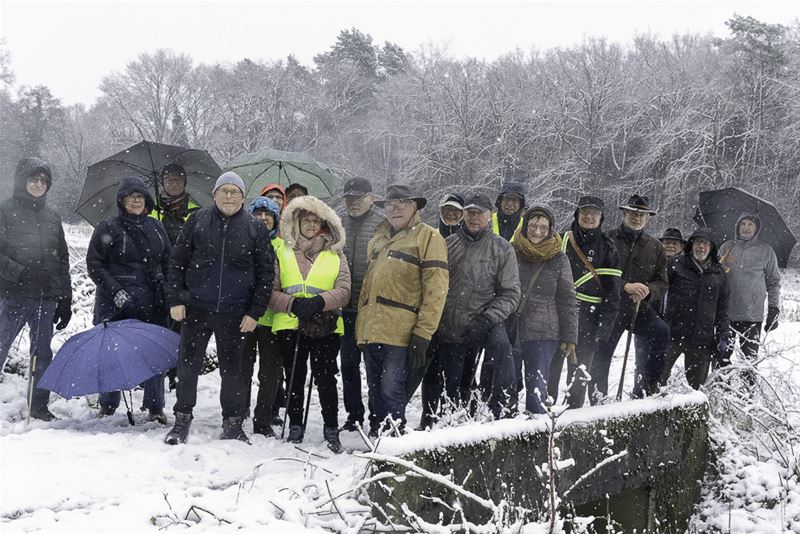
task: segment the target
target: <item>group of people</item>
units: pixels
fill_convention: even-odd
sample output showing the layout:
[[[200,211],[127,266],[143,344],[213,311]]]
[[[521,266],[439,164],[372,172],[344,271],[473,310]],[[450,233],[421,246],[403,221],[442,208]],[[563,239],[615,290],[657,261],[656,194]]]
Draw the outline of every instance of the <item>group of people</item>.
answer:
[[[160,194],[155,199],[139,177],[122,177],[117,190],[118,214],[94,228],[86,258],[88,275],[96,284],[94,323],[131,318],[171,328],[180,333],[179,362],[169,381],[175,390],[174,425],[164,439],[169,445],[187,442],[208,342],[214,334],[221,382],[222,438],[248,441],[242,422],[252,414],[253,432],[272,437],[281,405],[288,420],[288,441],[302,442],[305,430],[305,385],[309,369],[319,395],[325,443],[336,453],[341,449],[338,432],[359,430],[368,414],[369,433],[404,432],[408,401],[421,389],[421,429],[430,428],[445,413],[463,409],[473,411],[483,401],[496,419],[518,413],[518,392],[525,388],[525,411],[539,415],[563,392],[568,408],[583,407],[588,389],[592,405],[608,396],[608,377],[614,349],[627,329],[635,338],[633,398],[652,395],[665,385],[675,361],[684,354],[687,381],[697,389],[707,380],[710,364],[728,365],[737,339],[746,358],[756,358],[762,331],[776,328],[779,314],[780,275],[773,249],[758,239],[760,219],[745,213],[736,224],[736,239],[717,247],[710,229],[699,228],[686,240],[672,227],[657,240],[645,230],[655,211],[647,197],[634,194],[620,207],[623,223],[606,233],[602,228],[606,207],[601,197],[580,196],[569,228],[560,232],[553,211],[543,204],[528,205],[522,182],[507,181],[494,201],[485,193],[445,194],[439,205],[439,230],[421,220],[427,200],[400,183],[389,185],[384,196],[376,199],[370,181],[359,177],[346,180],[338,213],[299,184],[268,184],[256,199],[246,200],[244,182],[234,171],[221,174],[213,188],[213,205],[201,209],[186,192],[186,170],[172,163],[162,169]],[[17,167],[13,197],[0,204],[0,352],[3,366],[11,345],[25,323],[30,324],[35,386],[51,359],[52,328],[64,329],[72,316],[68,249],[59,217],[44,204],[53,176],[45,161],[27,157]],[[145,381],[143,406],[151,420],[166,424],[164,375]],[[34,389],[30,416],[51,421],[47,390]],[[120,403],[120,392],[104,392],[98,400],[101,415],[112,415]],[[339,427],[339,372],[347,419]],[[362,399],[361,360],[366,368],[368,399],[366,410]],[[253,373],[258,361],[258,391],[251,411]]]

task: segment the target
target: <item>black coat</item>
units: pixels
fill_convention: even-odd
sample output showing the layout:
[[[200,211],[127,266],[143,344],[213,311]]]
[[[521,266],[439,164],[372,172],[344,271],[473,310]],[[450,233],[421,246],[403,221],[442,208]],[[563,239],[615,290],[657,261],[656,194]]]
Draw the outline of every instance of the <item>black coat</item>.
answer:
[[[43,172],[48,178],[52,175],[46,164],[37,158],[24,158],[16,168],[13,197],[0,203],[0,297],[26,297],[35,298],[41,295],[48,300],[72,300],[69,255],[61,219],[55,212],[45,206],[46,194],[36,199],[26,191],[27,178],[35,172]],[[49,278],[47,287],[40,289],[33,288],[20,281],[20,275],[26,267],[46,271]]]
[[[198,211],[187,220],[182,229],[172,255],[169,272],[169,286],[167,299],[170,306],[182,304],[194,306],[216,313],[233,313],[247,315],[257,320],[266,310],[272,290],[275,256],[266,227],[254,219],[243,208],[231,217],[225,218],[214,205]]]
[[[668,265],[669,290],[668,294],[665,320],[670,325],[671,340],[676,341],[687,341],[699,344],[715,344],[723,337],[727,337],[728,327],[728,307],[729,291],[726,276],[723,269],[717,261],[717,252],[715,247],[710,254],[710,263],[704,270],[695,262],[689,253],[671,258]]]
[[[163,290],[171,249],[169,239],[162,223],[144,214],[137,217],[122,214],[98,224],[89,242],[86,261],[88,274],[97,286],[93,321],[96,325],[104,320],[132,318],[156,324],[166,324],[167,314]],[[120,290],[124,290],[135,300],[131,307],[120,310],[115,305],[113,299]],[[145,245],[144,255],[149,257],[150,275],[134,239]],[[157,285],[153,279],[160,276],[162,280]]]

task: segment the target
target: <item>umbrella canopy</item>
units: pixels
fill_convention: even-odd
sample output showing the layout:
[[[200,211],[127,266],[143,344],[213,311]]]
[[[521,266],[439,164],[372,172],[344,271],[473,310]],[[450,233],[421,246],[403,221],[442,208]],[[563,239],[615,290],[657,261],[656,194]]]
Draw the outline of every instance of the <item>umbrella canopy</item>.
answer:
[[[792,249],[797,241],[795,237],[773,204],[755,196],[744,190],[736,187],[700,192],[694,221],[702,227],[708,227],[714,232],[714,236],[719,245],[736,237],[736,223],[741,214],[748,213],[758,216],[761,222],[759,231],[758,239],[771,245],[776,254],[779,266],[784,269],[787,265]]]
[[[132,319],[99,324],[91,329],[72,336],[60,349],[39,382],[37,387],[55,392],[65,398],[95,393],[132,389],[146,380],[175,366],[177,361],[180,336],[166,328]]]
[[[143,179],[156,199],[160,190],[160,173],[164,166],[171,163],[181,164],[186,171],[187,184],[186,188],[191,198],[200,206],[207,206],[211,204],[214,183],[222,171],[207,151],[144,141],[89,166],[81,197],[76,211],[93,226],[117,213],[116,193],[119,180],[126,176],[137,176]]]
[[[241,155],[228,165],[225,170],[235,171],[246,183],[246,196],[251,198],[259,195],[265,185],[275,183],[285,187],[294,183],[298,183],[304,186],[309,190],[309,194],[318,198],[329,198],[341,187],[341,179],[332,172],[326,165],[315,160],[308,154],[304,152],[290,152],[267,149],[258,152]]]

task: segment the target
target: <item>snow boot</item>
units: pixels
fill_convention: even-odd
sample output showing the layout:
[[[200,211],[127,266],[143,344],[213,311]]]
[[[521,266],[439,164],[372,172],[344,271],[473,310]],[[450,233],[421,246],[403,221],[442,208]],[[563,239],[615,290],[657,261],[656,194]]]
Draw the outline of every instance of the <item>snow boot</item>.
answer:
[[[276,435],[271,425],[267,424],[268,425],[261,425],[253,424],[253,433],[262,435],[268,437],[275,438]]]
[[[238,440],[250,444],[249,438],[245,433],[242,427],[243,421],[243,417],[228,417],[223,419],[223,423],[221,439],[226,440]]]
[[[344,424],[341,428],[341,431],[350,432],[357,432],[359,428],[363,426],[363,421],[359,421],[355,419],[348,418]]]
[[[159,409],[155,410],[150,408],[148,420],[157,422],[162,425],[167,425],[168,421],[167,417],[163,410],[164,409]]]
[[[302,443],[304,435],[304,428],[300,425],[290,425],[289,430],[289,434],[286,441],[293,443]]]
[[[339,431],[337,427],[323,427],[323,436],[327,446],[331,451],[337,454],[341,452],[342,446],[339,437]]]
[[[186,414],[178,412],[175,412],[175,423],[173,429],[164,437],[164,442],[171,445],[176,445],[180,443],[186,443],[188,436],[191,424],[193,418],[192,414]]]
[[[110,416],[114,415],[116,409],[112,407],[107,406],[103,406],[101,405],[99,410],[98,417]]]
[[[36,419],[49,422],[59,419],[46,407],[42,408],[32,408],[30,413],[30,417]]]

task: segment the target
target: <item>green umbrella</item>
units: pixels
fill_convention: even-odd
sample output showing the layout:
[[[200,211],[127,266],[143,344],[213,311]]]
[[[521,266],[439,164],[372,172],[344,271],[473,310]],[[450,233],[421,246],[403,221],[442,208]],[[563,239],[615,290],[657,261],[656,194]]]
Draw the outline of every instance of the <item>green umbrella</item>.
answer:
[[[315,160],[308,154],[304,152],[292,152],[267,149],[262,151],[240,155],[224,169],[235,172],[244,180],[246,187],[246,196],[251,198],[259,195],[266,184],[279,184],[285,187],[294,183],[299,183],[307,188],[310,195],[320,198],[331,197],[340,188],[341,179],[337,176],[324,164]]]

